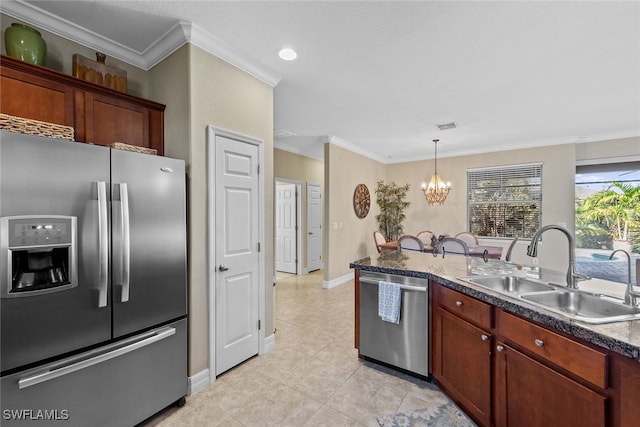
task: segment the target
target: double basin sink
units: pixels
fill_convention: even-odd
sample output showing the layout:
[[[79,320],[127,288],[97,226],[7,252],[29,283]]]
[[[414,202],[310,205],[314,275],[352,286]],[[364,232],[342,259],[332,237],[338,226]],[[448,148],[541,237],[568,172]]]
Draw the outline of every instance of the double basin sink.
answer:
[[[532,304],[579,321],[595,324],[640,319],[640,307],[626,305],[621,301],[611,297],[568,288],[547,283],[543,281],[526,277],[508,276],[502,275],[500,276],[488,276],[466,277],[460,279],[512,297],[519,298]]]

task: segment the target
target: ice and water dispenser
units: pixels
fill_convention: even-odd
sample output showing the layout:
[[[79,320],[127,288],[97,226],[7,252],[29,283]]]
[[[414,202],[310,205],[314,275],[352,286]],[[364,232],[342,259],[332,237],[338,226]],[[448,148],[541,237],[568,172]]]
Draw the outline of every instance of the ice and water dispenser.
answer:
[[[76,264],[77,260],[76,229],[76,217],[66,216],[44,216],[31,215],[27,216],[14,216],[0,218],[0,253],[4,262],[0,262],[0,272],[2,279],[0,289],[0,297],[5,298],[29,296],[59,291],[77,286]]]

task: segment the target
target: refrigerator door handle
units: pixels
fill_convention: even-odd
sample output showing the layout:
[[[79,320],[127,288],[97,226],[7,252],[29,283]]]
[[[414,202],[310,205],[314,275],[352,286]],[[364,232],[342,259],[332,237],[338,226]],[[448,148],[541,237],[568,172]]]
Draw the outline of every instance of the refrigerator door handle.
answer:
[[[120,183],[121,216],[121,252],[122,256],[121,261],[122,265],[121,272],[121,302],[124,303],[129,301],[130,278],[130,232],[128,190],[127,183]]]
[[[107,198],[106,193],[106,183],[103,181],[97,181],[98,213],[98,255],[99,259],[98,286],[98,307],[102,308],[107,306],[108,281],[108,247],[109,243],[108,238]]]
[[[175,334],[177,329],[169,326],[164,327],[133,338],[108,348],[107,351],[92,357],[86,358],[87,354],[82,355],[72,358],[61,366],[41,371],[29,376],[22,378],[18,381],[18,388],[22,389],[72,373],[123,355],[167,338]]]

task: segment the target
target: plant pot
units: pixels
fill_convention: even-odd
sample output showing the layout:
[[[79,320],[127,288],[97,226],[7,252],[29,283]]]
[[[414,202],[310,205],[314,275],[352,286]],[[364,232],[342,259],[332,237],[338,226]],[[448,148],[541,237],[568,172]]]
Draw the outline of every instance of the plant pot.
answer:
[[[45,42],[38,31],[26,25],[14,23],[5,30],[5,44],[7,55],[20,60],[34,64],[43,66],[45,62],[47,47]]]

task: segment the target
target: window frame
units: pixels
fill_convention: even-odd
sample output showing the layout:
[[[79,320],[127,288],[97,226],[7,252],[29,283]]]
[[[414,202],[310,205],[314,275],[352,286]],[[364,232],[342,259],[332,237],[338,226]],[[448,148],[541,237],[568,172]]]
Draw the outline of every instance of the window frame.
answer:
[[[474,168],[467,169],[467,226],[469,231],[483,238],[496,239],[512,239],[516,237],[523,239],[530,239],[542,223],[543,183],[543,162]],[[473,220],[479,216],[474,213],[474,208],[481,206],[487,207],[486,210],[490,210],[489,206],[504,207],[503,214],[493,229],[478,230],[477,226],[478,222]],[[524,194],[530,197],[525,199],[514,197],[505,200],[505,191],[514,196],[523,195],[519,190],[525,190]],[[522,217],[517,219],[522,224],[519,228],[513,218],[513,213]],[[491,190],[482,197],[478,198],[478,192],[484,189]],[[482,182],[489,183],[494,180],[494,185],[482,186]],[[507,213],[508,207],[512,207],[511,216]],[[514,180],[522,182],[514,184]],[[491,198],[497,195],[497,199]],[[534,211],[531,206],[535,206]],[[520,208],[520,213],[516,211]]]

